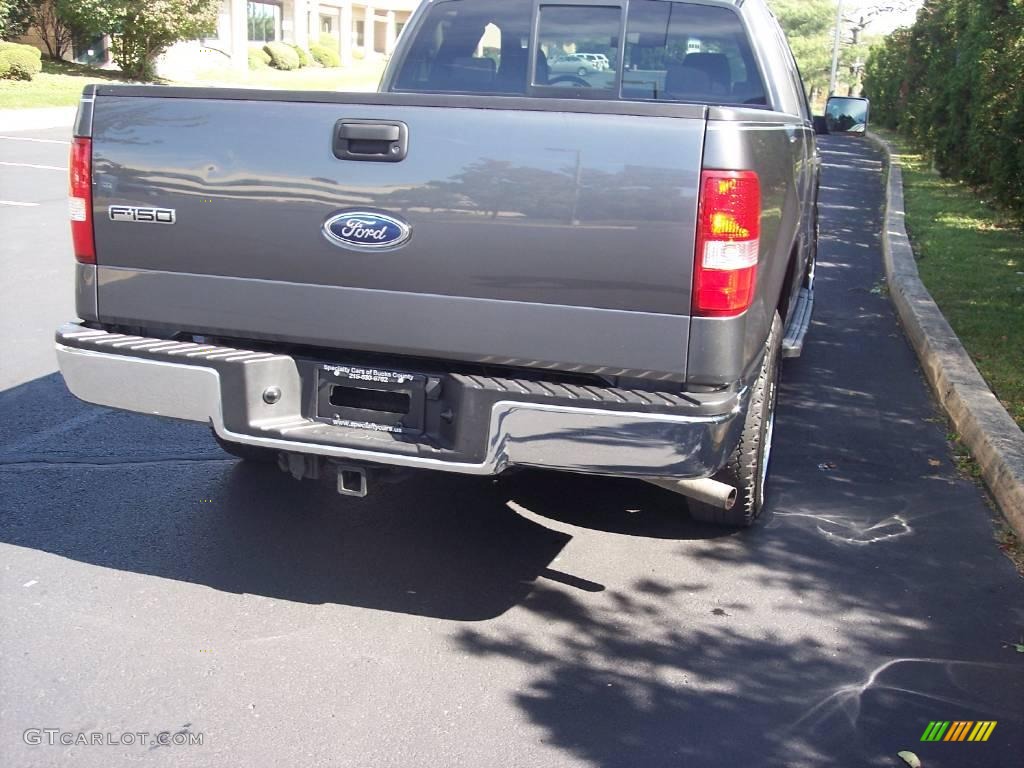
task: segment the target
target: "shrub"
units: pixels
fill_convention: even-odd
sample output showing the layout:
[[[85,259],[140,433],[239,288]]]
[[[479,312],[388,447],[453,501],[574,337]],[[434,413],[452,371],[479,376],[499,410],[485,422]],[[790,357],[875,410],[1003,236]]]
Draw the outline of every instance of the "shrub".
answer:
[[[261,48],[251,48],[248,52],[248,65],[250,70],[255,70],[267,68],[271,64],[271,59],[268,53]]]
[[[339,67],[341,63],[339,55],[335,49],[318,44],[311,46],[310,51],[315,61],[324,67]]]
[[[40,50],[32,46],[6,42],[0,42],[0,79],[30,80],[42,70]]]
[[[1018,0],[946,0],[940,3],[925,3],[912,27],[892,34],[869,57],[864,91],[881,123],[897,129],[928,154],[942,174],[984,188],[1024,224],[1024,81],[1024,4]]]
[[[270,58],[270,65],[275,68],[282,70],[291,70],[298,69],[301,65],[299,57],[293,48],[287,44],[279,42],[270,42],[265,45],[263,49]]]
[[[309,51],[306,50],[295,44],[288,44],[295,52],[298,57],[300,67],[307,67],[313,65],[313,60],[310,55]]]

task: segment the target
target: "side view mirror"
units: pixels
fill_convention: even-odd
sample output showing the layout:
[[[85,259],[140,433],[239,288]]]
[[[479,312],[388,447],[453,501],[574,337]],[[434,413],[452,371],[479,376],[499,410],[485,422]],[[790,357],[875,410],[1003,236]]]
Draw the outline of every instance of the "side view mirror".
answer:
[[[813,118],[813,124],[815,135],[828,135],[829,133],[826,119],[824,115],[815,115]]]
[[[822,133],[819,129],[819,120],[823,123],[824,133],[831,134],[862,136],[866,134],[869,120],[870,102],[862,98],[833,96],[828,99],[824,116],[820,118],[815,118],[815,133]]]

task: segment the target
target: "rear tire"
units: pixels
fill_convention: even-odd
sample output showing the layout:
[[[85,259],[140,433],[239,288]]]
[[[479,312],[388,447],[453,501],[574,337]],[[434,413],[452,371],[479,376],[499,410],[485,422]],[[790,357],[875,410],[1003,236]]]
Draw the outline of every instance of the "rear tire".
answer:
[[[246,462],[262,464],[277,464],[278,451],[271,449],[237,443],[225,440],[213,430],[213,436],[219,447],[227,453]]]
[[[773,319],[759,376],[753,387],[741,437],[726,465],[713,478],[738,489],[738,497],[733,509],[725,510],[692,500],[688,502],[690,514],[695,520],[735,528],[750,527],[763,510],[765,489],[771,453],[781,360],[782,323],[777,311]]]

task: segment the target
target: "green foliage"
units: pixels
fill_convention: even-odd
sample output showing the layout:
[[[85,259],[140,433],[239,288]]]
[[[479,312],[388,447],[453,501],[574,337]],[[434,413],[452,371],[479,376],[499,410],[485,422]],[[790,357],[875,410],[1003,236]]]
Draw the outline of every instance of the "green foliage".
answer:
[[[341,63],[340,57],[336,49],[319,44],[314,44],[310,49],[313,59],[323,67],[339,67]]]
[[[873,101],[873,112],[882,124],[900,131],[926,152],[944,175],[990,189],[994,198],[1024,223],[1024,0],[934,0],[924,5],[913,27],[893,34],[873,50],[867,65],[865,93]]]
[[[176,42],[195,39],[215,32],[220,0],[55,0],[64,16],[73,26],[91,34],[111,34],[113,58],[128,78],[148,80],[153,78],[155,62],[161,53]]]
[[[769,0],[769,4],[784,30],[799,66],[806,87],[810,95],[827,91],[830,76],[832,49],[832,32],[835,20],[836,6],[834,0]]]
[[[263,49],[270,58],[270,65],[275,68],[281,70],[294,70],[300,68],[301,64],[299,57],[294,48],[288,44],[280,42],[270,42],[265,45]]]
[[[44,0],[0,0],[0,40],[6,40],[16,38],[24,34],[32,24],[35,13]]]
[[[248,51],[248,66],[250,70],[255,70],[268,68],[272,60],[267,52],[260,48],[250,48]]]
[[[299,63],[299,67],[307,67],[312,65],[314,61],[310,54],[310,52],[296,44],[288,43],[289,46],[294,50],[298,57]]]
[[[910,29],[898,29],[872,48],[867,60],[865,79],[865,93],[871,100],[873,121],[892,129],[898,129],[903,106],[906,102],[909,91],[903,80],[909,53]]]
[[[42,70],[41,57],[41,52],[33,46],[0,41],[0,79],[30,80]]]

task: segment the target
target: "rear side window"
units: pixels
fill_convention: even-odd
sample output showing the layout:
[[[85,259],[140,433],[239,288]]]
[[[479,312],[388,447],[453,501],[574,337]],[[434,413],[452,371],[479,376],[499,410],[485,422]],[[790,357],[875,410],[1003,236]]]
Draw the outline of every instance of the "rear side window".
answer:
[[[395,80],[393,90],[436,93],[575,96],[721,104],[767,105],[765,90],[744,28],[737,14],[726,8],[660,0],[628,0],[625,41],[622,37],[622,6],[537,3],[536,41],[532,40],[534,0],[460,0],[435,3],[415,32],[415,38]]]
[[[583,88],[607,91],[614,89],[617,81],[619,40],[621,24],[621,8],[612,6],[573,6],[553,5],[540,5],[537,64],[533,84],[537,86]]]
[[[712,104],[767,105],[765,90],[745,31],[737,15],[726,8],[652,0],[633,0],[629,6],[622,91],[623,98],[666,101],[687,101]]]
[[[528,52],[533,1],[529,0],[463,0],[459,2],[442,2],[433,6],[424,22],[416,29],[416,36],[396,81],[396,90],[441,93],[479,93],[522,94],[526,93]]]

